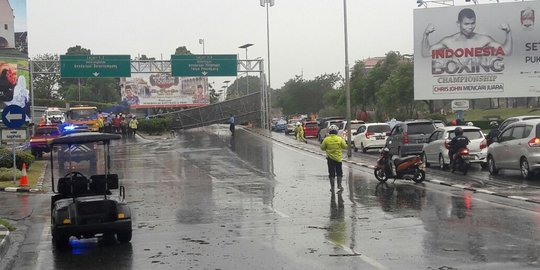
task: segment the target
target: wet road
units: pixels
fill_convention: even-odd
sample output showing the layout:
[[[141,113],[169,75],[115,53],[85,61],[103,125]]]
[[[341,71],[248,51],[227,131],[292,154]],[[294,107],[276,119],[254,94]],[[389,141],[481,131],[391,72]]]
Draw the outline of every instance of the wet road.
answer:
[[[112,166],[123,181],[133,214],[133,241],[126,245],[94,239],[71,242],[72,250],[58,251],[51,246],[49,219],[49,195],[0,194],[0,215],[17,219],[18,231],[13,235],[17,243],[10,252],[16,261],[7,268],[18,269],[308,269],[497,269],[537,268],[540,254],[540,205],[428,183],[418,184],[403,180],[383,186],[377,182],[369,168],[345,165],[345,191],[341,194],[330,194],[324,158],[241,130],[231,139],[226,127],[214,126],[182,133],[176,138],[156,141],[140,139],[116,143]],[[512,175],[490,179],[485,172],[475,169],[467,176],[457,176],[430,168],[427,176],[479,185],[501,181],[501,185],[484,186],[488,188],[509,190],[514,193],[538,196],[534,181],[525,183]],[[354,154],[373,163],[377,155]],[[306,146],[302,147],[318,148],[314,143]]]

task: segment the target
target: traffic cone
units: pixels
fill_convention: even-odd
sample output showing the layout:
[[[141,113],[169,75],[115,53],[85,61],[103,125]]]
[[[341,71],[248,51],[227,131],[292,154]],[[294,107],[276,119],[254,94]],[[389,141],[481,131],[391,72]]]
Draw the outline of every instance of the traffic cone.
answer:
[[[28,182],[26,169],[26,165],[27,164],[23,163],[22,168],[22,174],[20,180],[20,186],[23,187],[28,187]]]

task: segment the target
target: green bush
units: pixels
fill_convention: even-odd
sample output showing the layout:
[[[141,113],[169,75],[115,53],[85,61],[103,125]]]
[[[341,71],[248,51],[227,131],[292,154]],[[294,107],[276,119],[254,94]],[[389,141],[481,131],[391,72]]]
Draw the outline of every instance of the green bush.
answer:
[[[12,167],[10,168],[0,168],[0,181],[12,181],[13,179],[13,169]],[[22,173],[20,170],[16,170],[15,174],[16,176],[16,180],[18,181],[21,177]]]
[[[160,134],[164,132],[168,132],[171,129],[170,120],[166,118],[153,118],[149,119],[143,119],[139,121],[138,131],[139,131],[150,134]]]
[[[33,163],[35,159],[31,152],[27,150],[17,150],[16,153],[16,167],[20,170],[22,170],[22,164],[26,162],[27,169],[30,168],[31,164]],[[13,166],[13,153],[11,148],[1,147],[0,148],[0,168],[12,168]]]

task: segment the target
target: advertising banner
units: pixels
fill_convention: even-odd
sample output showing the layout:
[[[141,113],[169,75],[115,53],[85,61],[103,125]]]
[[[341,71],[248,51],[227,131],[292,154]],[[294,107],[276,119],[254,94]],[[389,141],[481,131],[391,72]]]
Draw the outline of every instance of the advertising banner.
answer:
[[[132,78],[121,78],[122,105],[132,108],[149,108],[172,107],[193,107],[209,105],[208,84],[208,77],[174,77],[170,74],[164,73],[155,73],[153,74],[132,74]]]
[[[540,96],[540,25],[535,21],[535,16],[540,10],[540,1],[521,2],[416,9],[414,13],[414,100],[463,99]]]
[[[27,116],[27,120],[29,120],[30,108],[30,102],[28,84],[29,86],[29,73],[28,50],[27,36],[26,15],[26,0],[0,0],[0,97],[0,101],[4,104],[0,107],[5,107],[9,105],[17,105],[25,109]]]

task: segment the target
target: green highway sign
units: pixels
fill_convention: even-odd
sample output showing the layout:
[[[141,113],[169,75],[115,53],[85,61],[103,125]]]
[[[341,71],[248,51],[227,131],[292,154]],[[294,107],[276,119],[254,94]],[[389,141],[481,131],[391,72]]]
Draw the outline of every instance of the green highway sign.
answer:
[[[237,76],[237,55],[171,55],[171,70],[172,76],[183,77],[217,76]]]
[[[62,78],[79,78],[102,77],[131,77],[131,68],[130,55],[60,55],[60,72]]]

